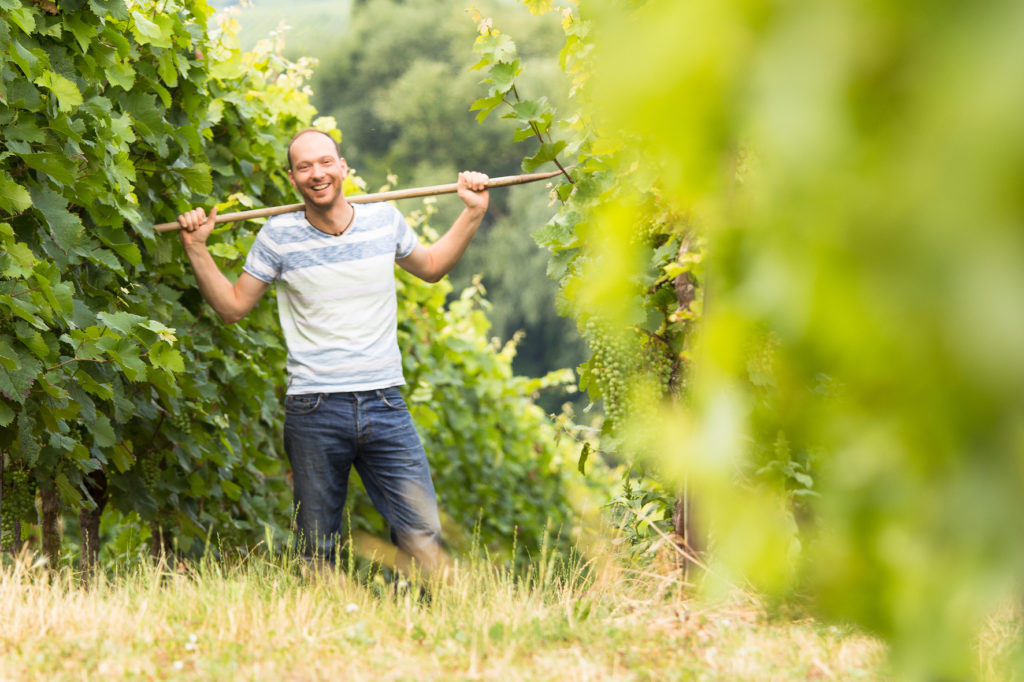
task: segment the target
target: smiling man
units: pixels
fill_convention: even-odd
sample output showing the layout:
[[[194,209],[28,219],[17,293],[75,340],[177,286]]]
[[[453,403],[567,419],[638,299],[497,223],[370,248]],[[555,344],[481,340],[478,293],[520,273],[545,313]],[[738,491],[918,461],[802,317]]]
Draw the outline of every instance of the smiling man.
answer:
[[[470,171],[458,174],[458,194],[466,206],[446,234],[429,247],[421,244],[399,211],[388,203],[353,205],[346,200],[341,186],[349,170],[332,137],[316,129],[306,129],[295,135],[288,148],[289,179],[304,201],[303,210],[270,218],[259,232],[238,280],[232,284],[216,265],[206,245],[217,212],[196,208],[178,217],[181,238],[203,296],[226,323],[237,322],[249,312],[271,284],[276,282],[281,325],[288,349],[284,442],[293,473],[298,545],[307,557],[335,561],[350,469],[355,466],[372,501],[390,525],[392,541],[430,571],[442,558],[437,503],[426,455],[398,387],[405,384],[397,338],[397,306],[394,264],[429,282],[437,282],[456,265],[477,230],[488,206],[487,175]]]

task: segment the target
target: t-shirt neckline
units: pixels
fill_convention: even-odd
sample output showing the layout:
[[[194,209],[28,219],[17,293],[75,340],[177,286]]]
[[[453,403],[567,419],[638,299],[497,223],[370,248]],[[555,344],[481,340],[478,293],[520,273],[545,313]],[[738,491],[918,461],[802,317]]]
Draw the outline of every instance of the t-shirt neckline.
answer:
[[[341,239],[354,232],[356,228],[357,218],[356,212],[359,204],[350,204],[353,209],[353,217],[347,229],[342,233],[335,235],[322,231],[313,225],[306,214],[305,209],[300,210],[302,218],[308,228],[323,238],[332,239]]]

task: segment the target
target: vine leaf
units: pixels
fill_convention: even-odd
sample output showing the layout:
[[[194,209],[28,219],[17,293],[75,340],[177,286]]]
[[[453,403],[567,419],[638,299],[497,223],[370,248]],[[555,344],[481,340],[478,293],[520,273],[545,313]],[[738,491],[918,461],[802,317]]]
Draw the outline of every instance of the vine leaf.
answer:
[[[592,449],[590,442],[588,441],[583,444],[578,461],[578,470],[580,473],[585,475],[585,465],[591,453]]]
[[[566,147],[566,143],[563,139],[552,143],[542,143],[537,153],[523,160],[522,167],[525,172],[530,172],[544,164],[556,159],[558,154]]]
[[[31,207],[32,203],[31,197],[28,191],[22,186],[14,181],[5,173],[0,173],[0,207],[11,214],[20,213]]]
[[[35,153],[23,153],[18,155],[28,167],[43,173],[61,185],[70,186],[74,184],[75,180],[74,173],[66,166],[66,159],[54,152],[39,152]]]
[[[53,71],[46,71],[34,80],[35,83],[52,91],[57,99],[59,112],[69,112],[83,103],[83,98],[77,86],[67,78]]]

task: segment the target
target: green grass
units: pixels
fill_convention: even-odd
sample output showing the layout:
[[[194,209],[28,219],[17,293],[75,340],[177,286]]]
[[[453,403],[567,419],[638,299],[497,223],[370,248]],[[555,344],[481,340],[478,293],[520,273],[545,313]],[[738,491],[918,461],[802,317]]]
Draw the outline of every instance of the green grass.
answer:
[[[542,561],[529,575],[516,577],[482,563],[451,568],[446,581],[432,581],[427,598],[373,573],[358,578],[335,572],[312,574],[282,558],[251,558],[230,567],[212,561],[175,569],[146,567],[84,583],[68,571],[53,575],[26,560],[0,570],[0,679],[349,680],[690,680],[884,679],[885,648],[876,640],[853,631],[828,627],[813,621],[769,618],[748,595],[739,592],[727,603],[707,604],[688,596],[690,592],[673,574],[627,571],[610,562],[568,567]]]

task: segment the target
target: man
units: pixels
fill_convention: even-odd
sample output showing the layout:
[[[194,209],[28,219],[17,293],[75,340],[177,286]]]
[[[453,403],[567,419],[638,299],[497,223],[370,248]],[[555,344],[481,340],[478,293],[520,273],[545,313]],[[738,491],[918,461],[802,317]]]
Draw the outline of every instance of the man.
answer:
[[[437,282],[456,265],[476,231],[488,207],[487,175],[474,172],[459,173],[458,194],[466,206],[446,234],[431,246],[422,246],[398,210],[386,203],[354,205],[345,200],[342,183],[349,169],[332,137],[316,129],[306,129],[295,135],[288,148],[289,180],[303,198],[304,210],[270,218],[259,232],[238,280],[232,284],[217,267],[206,246],[217,212],[196,208],[179,216],[181,238],[203,296],[226,323],[236,322],[248,313],[272,283],[276,281],[280,319],[288,350],[288,384],[284,432],[285,447],[293,472],[298,540],[305,555],[333,562],[340,531],[350,468],[355,466],[372,501],[390,525],[392,541],[430,571],[441,559],[437,502],[424,449],[397,387],[404,384],[397,334],[394,263],[427,282]]]

